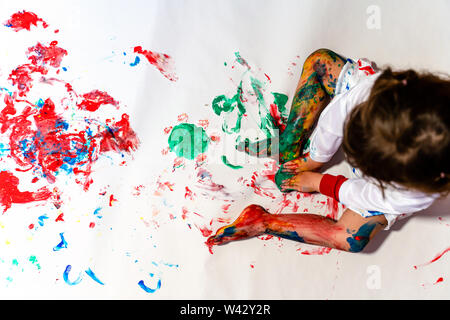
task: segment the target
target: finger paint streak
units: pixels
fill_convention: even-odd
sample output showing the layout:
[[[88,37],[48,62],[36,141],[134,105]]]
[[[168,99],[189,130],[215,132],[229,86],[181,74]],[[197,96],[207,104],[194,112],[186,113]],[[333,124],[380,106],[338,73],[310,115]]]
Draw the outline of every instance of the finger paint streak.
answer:
[[[80,273],[75,281],[70,281],[69,278],[69,274],[72,268],[72,266],[68,264],[63,274],[63,278],[66,283],[71,286],[76,285],[80,283],[82,279],[81,273]]]
[[[145,284],[143,280],[140,280],[138,283],[139,287],[141,287],[145,292],[149,293],[153,293],[160,289],[161,287],[161,279],[158,279],[157,285],[154,289],[149,287],[146,285]],[[153,276],[153,274],[150,274],[150,276]]]
[[[93,271],[89,268],[87,268],[89,269],[84,272],[95,281],[100,284],[103,285],[104,285],[104,283],[98,279],[98,278]]]

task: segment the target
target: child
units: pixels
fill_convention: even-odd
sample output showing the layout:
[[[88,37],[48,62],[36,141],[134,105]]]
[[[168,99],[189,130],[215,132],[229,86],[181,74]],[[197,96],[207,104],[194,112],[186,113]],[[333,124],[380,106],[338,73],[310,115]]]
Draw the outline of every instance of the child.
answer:
[[[380,70],[363,59],[355,61],[343,57],[327,49],[319,49],[311,54],[305,61],[286,127],[280,136],[279,150],[281,167],[275,179],[282,191],[318,192],[331,197],[343,204],[346,208],[339,220],[313,214],[271,214],[259,205],[249,205],[232,224],[221,228],[205,242],[210,246],[223,244],[264,234],[269,234],[289,239],[351,252],[360,252],[379,230],[388,230],[397,219],[405,217],[430,206],[438,197],[447,195],[450,189],[450,79],[426,73],[420,74],[412,70],[395,72],[390,69]],[[317,172],[336,152],[341,144],[348,162],[353,168],[351,177],[337,176]],[[309,153],[304,152],[308,141]]]

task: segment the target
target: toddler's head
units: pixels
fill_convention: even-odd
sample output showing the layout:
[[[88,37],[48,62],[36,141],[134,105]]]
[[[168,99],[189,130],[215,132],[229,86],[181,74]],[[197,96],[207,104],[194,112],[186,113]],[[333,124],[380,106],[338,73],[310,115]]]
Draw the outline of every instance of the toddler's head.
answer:
[[[399,184],[405,187],[429,193],[436,193],[447,194],[450,190],[450,80],[448,76],[439,76],[428,73],[419,73],[413,70],[395,72],[387,67],[375,82],[367,101],[355,107],[350,114],[346,122],[344,130],[343,149],[350,164],[359,169],[364,175],[375,178],[381,185],[388,184]]]

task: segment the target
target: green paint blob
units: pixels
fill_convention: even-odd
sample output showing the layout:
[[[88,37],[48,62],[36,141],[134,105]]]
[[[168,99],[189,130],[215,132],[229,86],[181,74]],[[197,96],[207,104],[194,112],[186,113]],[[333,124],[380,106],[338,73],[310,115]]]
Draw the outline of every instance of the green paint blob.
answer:
[[[225,155],[224,154],[221,158],[223,163],[229,167],[233,169],[238,169],[243,168],[242,166],[238,165],[234,165],[230,163],[227,159]]]
[[[169,135],[168,142],[170,150],[174,152],[179,157],[183,157],[192,160],[200,154],[206,152],[210,139],[207,135],[204,129],[193,124],[186,123],[182,123],[174,127]]]

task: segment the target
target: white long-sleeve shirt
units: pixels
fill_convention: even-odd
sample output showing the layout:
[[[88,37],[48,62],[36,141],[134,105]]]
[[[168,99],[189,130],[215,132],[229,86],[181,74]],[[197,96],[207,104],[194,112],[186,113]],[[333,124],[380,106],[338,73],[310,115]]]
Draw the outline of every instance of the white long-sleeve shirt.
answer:
[[[384,190],[384,197],[381,189],[371,178],[362,176],[357,169],[353,169],[352,175],[349,179],[342,183],[338,192],[340,202],[350,209],[366,217],[375,215],[384,214],[388,224],[385,230],[389,229],[398,218],[403,218],[428,207],[438,198],[439,194],[432,195],[417,191],[405,189],[400,187],[396,188],[389,186]],[[320,162],[328,162],[340,147],[343,137],[344,123],[351,110],[357,105],[367,100],[371,89],[380,72],[363,78],[349,90],[339,94],[334,97],[320,115],[317,125],[310,138],[310,156],[312,160]]]

